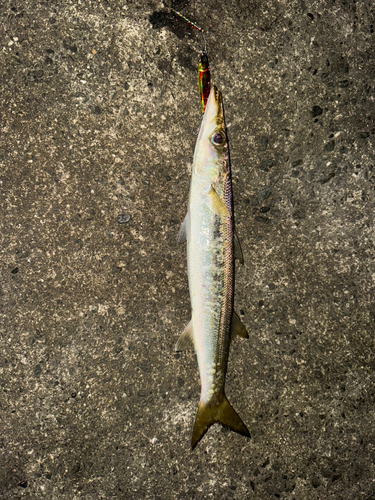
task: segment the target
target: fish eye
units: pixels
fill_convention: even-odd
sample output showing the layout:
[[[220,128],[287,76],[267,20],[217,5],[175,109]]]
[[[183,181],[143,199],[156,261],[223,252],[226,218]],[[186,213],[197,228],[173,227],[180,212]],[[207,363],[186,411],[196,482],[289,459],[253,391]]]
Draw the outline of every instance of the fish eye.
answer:
[[[213,135],[211,139],[211,143],[212,142],[214,146],[218,146],[219,147],[224,145],[225,141],[225,135],[223,131],[216,131]]]

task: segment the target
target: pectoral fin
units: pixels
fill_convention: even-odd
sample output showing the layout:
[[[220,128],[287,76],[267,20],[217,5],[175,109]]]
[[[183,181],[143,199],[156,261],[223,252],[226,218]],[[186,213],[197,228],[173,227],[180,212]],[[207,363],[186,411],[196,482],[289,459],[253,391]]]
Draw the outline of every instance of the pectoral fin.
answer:
[[[246,328],[239,317],[235,311],[233,311],[231,322],[231,338],[235,337],[233,336],[238,336],[244,338],[249,338],[248,332],[247,332]]]
[[[190,350],[194,350],[193,334],[193,330],[192,319],[185,328],[178,340],[175,346],[175,351]]]
[[[225,217],[229,217],[231,215],[230,214],[227,207],[223,201],[219,196],[211,184],[211,187],[208,193],[209,198],[213,209],[218,215]]]
[[[234,231],[234,258],[240,260],[238,261],[242,264],[244,264],[243,254],[242,251],[239,239],[237,235],[236,231]]]

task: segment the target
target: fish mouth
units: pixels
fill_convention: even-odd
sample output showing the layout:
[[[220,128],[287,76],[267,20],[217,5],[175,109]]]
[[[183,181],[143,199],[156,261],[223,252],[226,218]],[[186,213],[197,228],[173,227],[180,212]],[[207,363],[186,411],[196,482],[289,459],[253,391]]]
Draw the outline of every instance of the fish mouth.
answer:
[[[221,92],[218,90],[216,86],[211,86],[210,93],[208,98],[204,115],[202,121],[198,137],[198,141],[203,137],[208,137],[211,139],[212,134],[216,131],[221,131],[225,132],[224,112]]]
[[[224,126],[224,115],[222,98],[222,94],[215,85],[214,85],[211,90],[212,99],[215,109],[215,113],[216,122],[217,126]]]
[[[215,98],[215,102],[219,105],[221,104],[222,100],[222,96],[221,91],[219,91],[217,87],[214,84],[213,89],[213,93]]]
[[[211,88],[209,96],[207,102],[206,108],[214,106],[215,108],[219,106],[220,107],[222,102],[222,98],[221,91],[219,91],[216,85],[212,85]]]

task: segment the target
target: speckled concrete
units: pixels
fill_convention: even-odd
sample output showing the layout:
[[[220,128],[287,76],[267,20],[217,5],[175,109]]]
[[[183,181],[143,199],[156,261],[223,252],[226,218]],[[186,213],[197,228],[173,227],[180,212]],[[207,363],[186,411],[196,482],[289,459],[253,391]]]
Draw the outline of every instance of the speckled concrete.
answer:
[[[213,425],[194,452],[190,452],[190,437],[199,395],[198,369],[194,353],[174,354],[173,346],[190,316],[185,251],[175,240],[185,213],[189,186],[189,173],[200,116],[195,76],[201,38],[181,25],[163,26],[165,7],[158,1],[3,0],[0,4],[0,339],[0,499],[204,499],[375,500],[374,211],[375,186],[374,151],[375,7],[370,0],[195,1],[195,20],[209,32],[208,45],[213,80],[223,92],[230,138],[237,228],[246,262],[237,268],[235,304],[250,332],[250,341],[236,340],[232,346],[227,381],[227,395],[252,432],[251,441]],[[193,16],[192,4],[175,2],[185,15]]]

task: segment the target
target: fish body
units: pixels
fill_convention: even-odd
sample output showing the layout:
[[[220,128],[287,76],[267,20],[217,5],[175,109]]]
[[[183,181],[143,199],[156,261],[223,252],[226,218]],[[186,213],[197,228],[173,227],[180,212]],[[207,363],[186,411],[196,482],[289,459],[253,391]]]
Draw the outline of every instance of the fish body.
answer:
[[[177,343],[176,350],[194,348],[197,356],[201,383],[201,393],[192,438],[193,449],[210,426],[215,422],[219,422],[237,432],[250,437],[249,431],[226,398],[224,390],[231,337],[236,334],[248,338],[246,329],[233,309],[234,285],[234,257],[242,258],[242,253],[234,229],[230,164],[221,96],[214,86],[210,92],[195,148],[189,198],[188,211],[180,231],[179,241],[187,241],[187,252],[189,287],[192,311],[192,317]]]

